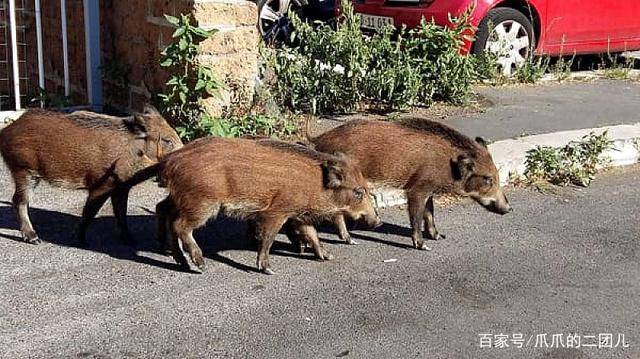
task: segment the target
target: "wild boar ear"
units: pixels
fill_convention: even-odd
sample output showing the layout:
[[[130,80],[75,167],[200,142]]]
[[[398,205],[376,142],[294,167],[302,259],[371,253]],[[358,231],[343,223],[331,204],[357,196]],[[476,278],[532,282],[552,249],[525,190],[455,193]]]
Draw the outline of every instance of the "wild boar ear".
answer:
[[[339,187],[344,179],[344,170],[342,166],[339,162],[335,161],[325,161],[323,164],[323,175],[325,188],[326,187],[330,189],[335,189]]]
[[[146,115],[161,116],[159,112],[153,105],[149,104],[145,104],[143,108],[143,113]]]
[[[485,148],[487,148],[487,143],[485,139],[481,137],[476,137],[475,140],[476,142]]]
[[[143,117],[139,115],[135,115],[124,119],[124,124],[128,131],[135,135],[135,139],[144,139],[148,136],[147,127],[146,123]]]
[[[467,179],[474,171],[475,167],[475,163],[474,159],[470,156],[466,154],[462,154],[457,157],[454,168],[454,176],[456,180]]]

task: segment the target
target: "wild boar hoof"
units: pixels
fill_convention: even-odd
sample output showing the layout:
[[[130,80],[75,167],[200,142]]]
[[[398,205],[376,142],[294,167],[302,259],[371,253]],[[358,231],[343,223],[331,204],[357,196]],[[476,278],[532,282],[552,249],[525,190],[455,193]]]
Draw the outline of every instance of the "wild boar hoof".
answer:
[[[23,237],[25,242],[29,244],[37,245],[41,243],[41,241],[38,236],[32,237],[31,238],[24,236],[26,237]]]
[[[194,260],[194,263],[198,270],[202,272],[203,271],[205,267],[205,263],[203,259],[201,258],[197,258],[199,259]]]
[[[350,237],[349,236],[346,240],[346,244],[351,245],[358,245],[359,243],[355,240]]]
[[[332,254],[328,253],[324,253],[323,258],[325,260],[333,260],[334,258],[334,256]]]
[[[198,265],[197,263],[188,261],[186,258],[175,258],[179,266],[181,271],[189,273],[202,274],[204,270],[204,265]]]
[[[423,244],[418,244],[415,246],[418,250],[431,251],[431,248],[426,245],[426,243],[421,243]]]
[[[274,271],[269,268],[264,268],[260,271],[263,273],[268,275],[272,275],[277,274]]]

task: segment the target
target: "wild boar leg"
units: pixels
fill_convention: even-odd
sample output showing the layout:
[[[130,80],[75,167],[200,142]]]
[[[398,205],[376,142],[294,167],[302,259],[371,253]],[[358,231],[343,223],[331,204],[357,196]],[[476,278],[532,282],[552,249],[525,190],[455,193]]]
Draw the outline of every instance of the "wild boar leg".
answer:
[[[422,250],[430,250],[430,248],[425,244],[422,233],[422,224],[424,219],[424,215],[427,195],[417,192],[407,192],[408,202],[408,207],[412,232],[412,237],[414,248]]]
[[[319,240],[317,232],[314,226],[307,224],[299,224],[296,229],[299,234],[300,238],[305,242],[310,244],[314,251],[316,258],[320,260],[330,260],[334,257],[326,251],[321,244]]]
[[[285,233],[287,237],[291,243],[295,251],[300,254],[304,253],[305,247],[306,247],[306,243],[297,229],[293,224],[291,220],[285,223],[283,227]],[[255,234],[255,225],[254,227],[254,236]]]
[[[180,244],[180,241],[177,234],[174,229],[172,225],[168,225],[166,234],[168,235],[167,240],[170,242],[171,254],[176,262],[182,269],[187,271],[190,270],[189,262]],[[167,221],[171,221],[170,220],[167,216]]]
[[[171,230],[169,218],[171,207],[171,201],[169,197],[167,197],[156,205],[156,238],[160,245],[160,251],[168,254],[171,250],[171,238],[169,237]]]
[[[113,192],[111,199],[113,210],[114,215],[116,219],[118,235],[122,243],[130,243],[130,233],[128,228],[127,219],[127,210],[128,204],[129,188],[125,188],[123,189],[119,189]]]
[[[82,216],[78,229],[77,235],[80,245],[84,246],[87,244],[86,239],[86,235],[87,229],[90,223],[107,200],[110,196],[110,193],[108,191],[100,190],[95,190],[90,192],[83,209]]]
[[[425,230],[429,239],[436,240],[445,239],[446,237],[438,232],[435,225],[434,220],[434,207],[433,196],[429,196],[427,199],[425,208],[424,217]]]
[[[277,234],[286,221],[286,217],[275,216],[277,217],[263,217],[256,220],[256,237],[259,241],[259,245],[257,261],[257,266],[258,270],[266,274],[276,274],[270,269],[269,258],[269,252]]]
[[[34,244],[39,244],[40,240],[33,227],[28,214],[29,198],[29,185],[28,172],[24,170],[20,170],[12,173],[15,185],[15,192],[12,201],[20,225],[20,229],[23,238],[27,243]]]
[[[247,226],[246,235],[248,239],[250,245],[255,246],[259,245],[258,244],[258,239],[256,236],[256,224],[254,220],[251,219],[247,221]]]
[[[333,217],[333,222],[335,227],[338,231],[339,238],[345,241],[347,244],[354,245],[359,244],[354,240],[352,239],[347,229],[345,218],[343,214],[339,214]]]
[[[198,226],[184,217],[178,217],[173,223],[173,230],[177,236],[177,240],[181,242],[183,247],[190,257],[193,263],[201,270],[204,268],[205,264],[201,250],[193,236],[193,229]]]

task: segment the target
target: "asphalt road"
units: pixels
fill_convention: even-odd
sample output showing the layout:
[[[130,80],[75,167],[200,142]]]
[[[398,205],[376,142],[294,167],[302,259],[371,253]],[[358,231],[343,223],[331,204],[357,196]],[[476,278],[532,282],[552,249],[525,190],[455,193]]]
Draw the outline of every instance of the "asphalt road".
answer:
[[[398,117],[422,117],[447,123],[472,138],[479,136],[491,141],[503,140],[522,136],[615,125],[640,123],[640,114],[637,107],[640,102],[640,81],[603,80],[587,82],[549,82],[531,85],[479,86],[474,89],[479,103],[478,106],[460,107],[437,104],[429,109],[420,109],[407,113],[397,113]],[[341,124],[347,120],[363,118],[370,119],[380,119],[386,116],[379,114],[355,114],[325,118],[312,125],[311,133],[315,135]]]
[[[520,136],[622,124],[635,124],[639,122],[638,103],[640,103],[640,81],[597,80],[590,82],[581,82],[549,83],[501,87],[480,87],[475,90],[489,105],[480,114],[456,114],[445,120],[450,125],[471,136],[482,136],[495,141]]]
[[[0,352],[3,358],[137,357],[272,358],[640,358],[640,246],[639,167],[604,174],[587,190],[565,189],[550,195],[523,189],[507,190],[516,212],[502,217],[487,212],[472,202],[437,209],[436,219],[447,240],[431,243],[432,252],[411,250],[405,211],[399,207],[381,212],[386,223],[377,233],[354,231],[361,245],[349,246],[338,243],[335,234],[322,233],[321,238],[337,259],[325,263],[313,260],[310,253],[299,256],[281,236],[272,253],[272,267],[278,274],[272,277],[254,272],[255,254],[244,238],[242,225],[227,220],[213,224],[195,235],[205,249],[207,269],[202,275],[179,272],[171,259],[154,253],[153,218],[144,208],[153,208],[164,192],[147,182],[132,193],[129,218],[138,241],[137,249],[120,245],[112,238],[113,219],[107,209],[89,231],[90,248],[77,248],[71,233],[84,199],[84,193],[58,190],[42,185],[36,189],[31,212],[35,227],[46,243],[35,247],[18,241],[15,218],[7,202],[0,203]],[[612,348],[547,348],[535,347],[538,334],[546,334],[550,346],[552,334],[563,334],[563,346],[571,332],[582,336],[582,344],[595,344],[592,334],[613,333]],[[480,334],[501,335],[523,334],[524,348],[481,348]],[[13,189],[5,168],[0,166],[0,199],[9,200]],[[629,347],[622,349],[618,334],[624,334]]]

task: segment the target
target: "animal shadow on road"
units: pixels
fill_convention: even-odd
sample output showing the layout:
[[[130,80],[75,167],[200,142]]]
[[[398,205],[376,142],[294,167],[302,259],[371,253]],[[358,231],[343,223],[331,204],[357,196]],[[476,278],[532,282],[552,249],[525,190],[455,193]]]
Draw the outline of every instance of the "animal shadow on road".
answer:
[[[159,244],[156,238],[156,223],[154,215],[129,215],[127,218],[133,244],[127,245],[120,242],[115,234],[115,218],[111,216],[96,217],[89,227],[87,238],[88,243],[86,247],[80,245],[75,236],[75,230],[80,217],[76,215],[43,209],[30,207],[29,212],[31,220],[42,241],[56,245],[83,249],[105,254],[118,259],[126,260],[172,270],[181,270],[170,256],[164,261],[139,254],[141,252],[151,252],[158,253]],[[250,243],[246,235],[246,224],[227,218],[221,218],[209,223],[194,234],[206,257],[234,268],[249,272],[258,271],[254,266],[237,262],[220,253],[229,250],[239,250],[256,251],[256,246]],[[281,242],[287,238],[281,235],[271,248],[271,255],[309,259],[315,259],[310,253],[298,254],[288,242]],[[0,229],[18,230],[19,226],[13,209],[10,203],[5,201],[0,201]],[[23,242],[21,236],[4,233],[0,233],[0,238]],[[31,246],[25,242],[24,246]]]
[[[399,248],[409,249],[413,249],[411,242],[411,229],[407,227],[385,222],[383,225],[373,230],[369,230],[358,228],[357,224],[350,226],[350,233],[352,238],[373,242]],[[380,234],[387,236],[388,235],[398,236],[402,242],[391,241],[380,238]],[[366,235],[362,233],[362,230],[367,231]],[[359,230],[359,232],[354,232],[354,230]]]

